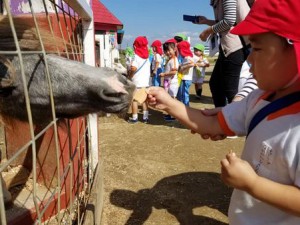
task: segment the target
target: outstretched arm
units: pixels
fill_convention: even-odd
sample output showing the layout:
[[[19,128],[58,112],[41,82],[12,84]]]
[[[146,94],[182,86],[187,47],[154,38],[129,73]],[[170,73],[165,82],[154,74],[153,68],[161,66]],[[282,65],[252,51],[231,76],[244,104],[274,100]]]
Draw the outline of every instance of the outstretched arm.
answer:
[[[226,154],[226,158],[221,161],[222,180],[228,185],[241,190],[245,191],[254,197],[273,206],[293,215],[300,216],[300,191],[299,187],[294,186],[290,185],[281,184],[260,176],[257,174],[255,172],[249,163],[239,158],[233,153]]]
[[[203,114],[200,110],[185,106],[185,105],[177,100],[172,98],[165,90],[159,87],[150,87],[148,90],[148,103],[152,106],[158,109],[163,110],[177,119],[184,125],[193,131],[202,135],[207,134],[211,136],[219,135],[223,135],[224,133],[221,128],[218,121],[217,116],[207,116]]]
[[[199,36],[202,41],[207,41],[207,39],[211,34],[216,33],[221,33],[230,30],[230,28],[236,24],[237,1],[238,0],[223,0],[223,7],[224,11],[223,13],[224,15],[222,20],[217,23],[206,19],[205,17],[199,17],[197,22],[195,23],[202,24],[206,24],[210,26],[202,32]]]
[[[205,24],[211,26],[215,24],[217,22],[214,20],[208,19],[204,16],[199,15],[199,17],[198,15],[196,21],[192,22],[195,24],[199,24],[200,25]]]

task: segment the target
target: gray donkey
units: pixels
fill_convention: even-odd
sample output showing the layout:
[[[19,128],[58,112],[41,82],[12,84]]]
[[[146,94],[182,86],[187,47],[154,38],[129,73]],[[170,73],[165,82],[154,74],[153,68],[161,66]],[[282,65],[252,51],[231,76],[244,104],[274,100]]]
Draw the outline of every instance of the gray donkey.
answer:
[[[130,105],[135,87],[132,82],[127,79],[113,70],[108,68],[97,68],[78,62],[54,55],[47,55],[45,59],[41,55],[33,54],[30,54],[22,56],[26,79],[26,84],[29,94],[34,124],[42,124],[52,119],[51,107],[50,106],[49,88],[46,73],[45,60],[48,65],[50,77],[52,85],[56,116],[59,118],[72,118],[91,113],[96,113],[102,111],[109,113],[125,113]],[[0,97],[0,109],[2,116],[15,118],[24,121],[28,119],[22,79],[20,61],[19,57],[15,56],[10,58],[6,57],[0,57]]]
[[[135,87],[132,82],[116,72],[108,68],[97,68],[78,62],[54,55],[47,55],[44,59],[42,55],[34,54],[29,54],[28,52],[22,56],[26,79],[26,84],[29,94],[32,113],[35,124],[45,123],[52,119],[49,92],[49,88],[46,73],[46,61],[48,65],[53,91],[56,115],[59,118],[72,118],[91,113],[95,113],[102,111],[109,113],[125,113],[130,105]],[[3,117],[15,118],[24,121],[28,120],[25,104],[24,92],[21,71],[21,59],[16,56],[0,56],[0,115]],[[19,41],[19,45],[22,51],[41,51],[41,43],[31,16],[21,15],[13,18],[17,36]],[[48,26],[44,17],[39,19],[40,34],[44,47],[47,52],[55,52],[59,49],[63,53],[66,49],[62,38],[56,36],[52,36]],[[0,50],[5,51],[15,51],[16,48],[11,28],[11,24],[6,16],[0,15]],[[70,47],[68,43],[67,48]]]
[[[125,76],[119,74],[113,70],[108,68],[98,68],[64,58],[54,55],[47,55],[44,59],[41,55],[34,54],[23,55],[22,59],[26,80],[26,87],[28,90],[32,115],[34,124],[42,125],[52,121],[51,100],[49,94],[49,86],[46,74],[46,60],[48,67],[52,86],[56,117],[59,118],[72,118],[101,111],[112,113],[125,113],[130,105],[135,87]],[[12,57],[6,57],[0,56],[0,114],[4,122],[14,119],[24,121],[28,121],[24,91],[24,87],[22,79],[20,59],[16,56]],[[5,203],[11,202],[11,196],[5,185],[4,181],[2,180],[2,185]]]
[[[50,89],[47,77],[47,68],[49,72],[53,94],[55,111],[57,118],[73,118],[91,113],[96,113],[102,111],[109,113],[125,114],[130,106],[135,88],[134,84],[122,75],[109,68],[97,68],[78,62],[54,55],[47,54],[45,57],[40,54],[31,54],[28,52],[22,55],[22,59],[17,56],[9,55],[0,55],[0,118],[5,122],[9,123],[11,119],[15,119],[23,121],[28,121],[28,116],[26,106],[24,87],[28,90],[33,122],[35,125],[43,125],[52,120],[52,115],[50,93]],[[32,21],[26,17],[21,16],[14,18],[14,25],[16,29],[20,47],[22,51],[32,51],[41,50],[40,42]],[[12,34],[10,24],[7,17],[0,15],[0,51],[15,51],[16,48]],[[41,30],[41,34],[45,50],[53,52],[57,48],[63,52],[64,46],[59,38],[50,36],[49,31]],[[5,202],[9,202],[11,197],[2,180]],[[23,82],[21,66],[23,66],[25,76],[25,83]]]

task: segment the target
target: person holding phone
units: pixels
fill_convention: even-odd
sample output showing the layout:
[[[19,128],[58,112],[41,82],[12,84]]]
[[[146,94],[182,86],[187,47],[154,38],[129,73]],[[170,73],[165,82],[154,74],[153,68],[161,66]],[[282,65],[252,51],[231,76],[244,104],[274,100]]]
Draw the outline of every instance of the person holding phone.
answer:
[[[240,74],[243,63],[246,60],[247,56],[246,50],[248,41],[242,37],[230,33],[230,30],[237,24],[245,18],[250,9],[247,0],[211,0],[210,4],[213,8],[215,16],[214,20],[207,19],[205,16],[198,16],[194,23],[197,24],[205,24],[210,26],[202,32],[199,36],[202,41],[206,41],[212,35],[219,34],[220,38],[219,55],[209,82],[210,89],[215,107],[220,107],[224,106],[228,103],[231,103],[238,91],[239,79]]]

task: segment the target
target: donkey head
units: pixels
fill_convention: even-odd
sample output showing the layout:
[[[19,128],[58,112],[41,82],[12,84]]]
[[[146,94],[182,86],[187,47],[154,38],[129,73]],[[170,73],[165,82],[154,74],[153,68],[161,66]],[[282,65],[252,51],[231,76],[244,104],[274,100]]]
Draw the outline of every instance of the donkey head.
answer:
[[[25,86],[28,90],[32,114],[34,123],[44,123],[52,119],[51,107],[50,88],[47,74],[47,70],[49,72],[52,89],[56,115],[59,118],[72,118],[91,113],[96,113],[102,111],[110,113],[125,113],[130,105],[135,87],[133,83],[113,70],[108,68],[96,68],[91,66],[54,55],[47,55],[46,58],[36,54],[23,55],[22,60],[16,56],[9,59],[2,57],[0,59],[0,73],[6,80],[13,79],[13,84],[6,87],[8,91],[0,97],[0,110],[3,115],[25,121],[28,119],[24,91],[24,87],[21,68],[23,64],[26,81]]]

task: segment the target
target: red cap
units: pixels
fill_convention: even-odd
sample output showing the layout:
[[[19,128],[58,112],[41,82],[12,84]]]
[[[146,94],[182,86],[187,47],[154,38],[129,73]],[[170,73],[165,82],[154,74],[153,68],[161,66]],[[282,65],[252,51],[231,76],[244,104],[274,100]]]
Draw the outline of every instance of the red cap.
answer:
[[[135,54],[136,54],[142,58],[145,59],[149,57],[148,45],[148,41],[146,37],[142,36],[140,36],[136,38],[133,44],[134,48],[134,50]]]
[[[187,41],[182,41],[178,43],[177,46],[179,53],[181,56],[186,57],[188,56],[193,57],[193,54],[190,48],[190,43]]]
[[[160,40],[155,40],[151,45],[151,47],[154,47],[156,52],[161,55],[162,55],[163,51],[162,48],[162,44]]]
[[[300,30],[299,26],[300,22],[300,0],[256,0],[245,20],[240,23],[234,28],[231,31],[231,33],[239,35],[247,35],[270,32],[274,33],[282,37],[290,39],[293,43],[297,58],[298,70],[300,75]]]
[[[167,43],[172,43],[177,44],[177,41],[173,38],[171,39],[170,39],[164,42]]]

